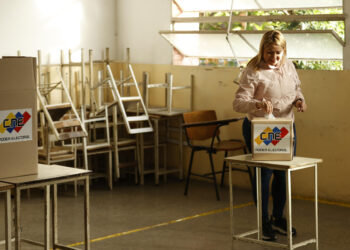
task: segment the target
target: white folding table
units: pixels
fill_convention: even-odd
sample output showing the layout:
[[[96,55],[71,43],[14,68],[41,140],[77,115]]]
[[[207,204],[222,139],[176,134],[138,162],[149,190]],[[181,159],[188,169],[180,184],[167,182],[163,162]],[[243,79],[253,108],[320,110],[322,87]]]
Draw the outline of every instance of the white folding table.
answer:
[[[317,172],[317,164],[322,162],[322,159],[299,157],[295,157],[290,161],[254,161],[251,154],[243,155],[228,157],[225,159],[229,164],[229,177],[230,201],[231,236],[234,240],[238,240],[287,249],[295,249],[315,242],[315,249],[318,249],[318,213]],[[266,168],[286,171],[286,199],[287,239],[287,244],[265,241],[262,240],[262,221],[261,214],[262,216],[261,201],[261,168]],[[291,195],[291,172],[308,168],[314,168],[315,210],[315,237],[295,244],[293,244],[292,233],[292,208],[291,204],[292,200]],[[239,234],[234,234],[233,201],[232,174],[231,168],[235,165],[242,165],[256,168],[257,218],[257,229]],[[257,233],[257,239],[249,237],[247,237]]]
[[[166,180],[166,174],[175,173],[179,172],[179,179],[182,180],[183,178],[183,139],[182,135],[183,131],[181,126],[183,119],[181,115],[187,111],[180,109],[173,109],[170,113],[166,110],[150,109],[148,111],[150,118],[153,122],[154,126],[154,155],[155,161],[154,166],[155,164],[154,170],[152,169],[146,173],[155,173],[155,184],[159,184],[159,176],[163,174]],[[178,154],[179,160],[177,168],[167,169],[166,165],[162,168],[160,168],[159,159],[159,146],[160,142],[159,137],[160,137],[159,130],[159,122],[163,120],[167,123],[166,128],[166,143],[172,143],[178,145]],[[169,135],[170,130],[176,130],[178,136],[177,140],[171,139]],[[178,127],[169,128],[169,123],[170,119],[177,120]],[[146,174],[142,165],[141,176],[141,183],[143,183],[143,175]],[[140,138],[143,140],[143,137]]]
[[[5,207],[5,239],[1,244],[5,243],[5,248],[6,250],[10,250],[11,248],[11,190],[14,186],[10,184],[0,182],[0,191],[1,193],[5,193],[5,197],[4,201]]]
[[[63,249],[76,249],[78,248],[69,247],[58,243],[57,210],[57,184],[77,181],[82,180],[84,183],[84,222],[83,224],[85,240],[84,238],[85,250],[90,250],[90,236],[89,213],[89,178],[90,170],[86,170],[56,165],[52,165],[38,164],[38,173],[34,175],[30,175],[7,178],[0,179],[0,182],[4,182],[13,185],[15,192],[15,201],[14,205],[15,211],[15,249],[17,250],[21,249],[21,241],[22,241],[39,246],[43,246],[45,250],[49,250],[50,247]],[[43,187],[45,191],[45,207],[44,211],[45,229],[44,243],[39,242],[27,239],[22,239],[20,234],[21,230],[20,216],[21,190],[24,190],[32,188],[37,188],[39,187]],[[50,197],[50,189],[51,185],[53,190],[53,198]],[[50,239],[50,226],[52,226],[52,239]],[[50,201],[52,201],[52,206],[50,206]],[[51,215],[53,220],[51,224]]]

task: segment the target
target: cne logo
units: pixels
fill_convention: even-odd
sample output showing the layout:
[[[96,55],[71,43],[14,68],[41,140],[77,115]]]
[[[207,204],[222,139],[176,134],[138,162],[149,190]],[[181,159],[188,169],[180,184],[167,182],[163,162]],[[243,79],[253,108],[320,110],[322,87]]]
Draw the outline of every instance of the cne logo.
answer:
[[[255,142],[259,145],[264,142],[267,146],[268,145],[271,143],[274,145],[278,144],[289,132],[285,127],[283,127],[280,129],[279,130],[276,126],[274,129],[271,129],[270,127],[266,127],[263,132],[259,133],[261,134],[255,138]]]
[[[15,113],[17,114],[15,116],[11,111],[8,115],[1,123],[0,126],[0,133],[2,133],[2,134],[6,131],[8,131],[10,133],[12,133],[14,129],[17,133],[22,129],[22,128],[28,121],[31,117],[29,113],[26,110],[23,114],[19,112]]]

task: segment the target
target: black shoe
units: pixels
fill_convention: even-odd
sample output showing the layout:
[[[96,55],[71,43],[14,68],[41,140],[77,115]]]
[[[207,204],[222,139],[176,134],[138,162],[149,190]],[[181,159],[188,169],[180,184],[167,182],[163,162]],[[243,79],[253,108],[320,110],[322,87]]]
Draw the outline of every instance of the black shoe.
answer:
[[[284,218],[283,217],[279,218],[274,218],[272,215],[271,218],[270,222],[273,230],[278,233],[285,236],[287,235],[287,220]],[[292,227],[292,236],[296,236],[296,229]]]
[[[270,222],[271,221],[265,221],[267,222],[263,222],[262,226],[263,236],[262,234],[262,239],[265,241],[276,241],[276,237],[275,232],[272,228],[272,226]]]

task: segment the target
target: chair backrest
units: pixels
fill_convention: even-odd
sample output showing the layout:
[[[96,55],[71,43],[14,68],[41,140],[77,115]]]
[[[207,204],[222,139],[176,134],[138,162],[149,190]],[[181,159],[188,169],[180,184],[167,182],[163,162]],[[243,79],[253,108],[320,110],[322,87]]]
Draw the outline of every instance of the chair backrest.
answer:
[[[83,139],[83,143],[84,143],[87,150],[90,151],[94,150],[98,150],[102,148],[107,148],[107,149],[111,147],[109,130],[108,109],[106,105],[104,109],[105,113],[103,115],[94,117],[90,117],[86,120],[87,115],[84,114],[84,109],[82,109],[82,121],[84,125],[86,130],[90,132],[88,137]],[[93,130],[98,128],[102,129],[102,135],[100,139],[96,134],[96,129],[94,133]]]
[[[196,111],[184,113],[183,116],[185,124],[188,124],[202,122],[214,121],[218,119],[217,118],[215,110],[204,110],[202,111]],[[210,126],[204,126],[192,127],[186,128],[186,132],[189,140],[204,140],[212,138],[213,135],[217,126],[216,125],[212,125]]]

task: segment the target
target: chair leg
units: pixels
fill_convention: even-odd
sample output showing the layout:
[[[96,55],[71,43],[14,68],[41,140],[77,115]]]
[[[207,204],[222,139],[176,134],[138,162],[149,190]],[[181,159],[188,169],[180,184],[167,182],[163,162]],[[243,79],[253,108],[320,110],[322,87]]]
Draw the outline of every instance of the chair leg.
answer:
[[[78,154],[77,156],[76,148],[73,150],[75,150],[74,154],[75,156],[73,162],[74,169],[75,168],[77,168],[77,164],[78,158],[77,160]],[[78,188],[78,184],[77,181],[74,181],[74,197],[77,197]],[[75,146],[76,145],[76,141],[74,141]]]
[[[139,135],[138,148],[139,152],[140,166],[140,184],[143,185],[144,185],[144,153],[144,139],[143,134],[141,134]]]
[[[115,167],[113,176],[113,180],[116,182],[120,177],[119,160],[119,155],[118,146],[115,146],[113,151],[114,153],[114,163]]]
[[[249,177],[251,184],[252,190],[254,188],[253,175],[251,169],[252,168],[247,165],[246,168],[247,166],[247,172],[248,170]]]
[[[218,200],[219,202],[220,198],[219,192],[216,180],[216,176],[213,162],[212,155],[213,154],[209,153],[210,163],[212,172],[213,180],[215,188],[217,200]]]
[[[226,162],[224,159],[223,165],[221,177],[221,187],[223,187],[224,183],[224,179],[225,173],[227,166],[226,167]],[[228,151],[225,151],[225,155],[224,158],[226,158],[228,154]]]
[[[190,164],[189,162],[188,172],[186,180],[185,191],[184,190],[184,195],[187,195],[188,194],[188,190],[190,178],[192,165],[193,160],[195,151],[196,150],[192,149],[191,153]]]
[[[109,189],[112,190],[113,188],[113,173],[112,166],[113,168],[112,159],[112,151],[111,149],[108,153],[108,171],[107,169],[108,173],[107,172],[108,183]]]

